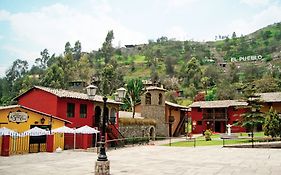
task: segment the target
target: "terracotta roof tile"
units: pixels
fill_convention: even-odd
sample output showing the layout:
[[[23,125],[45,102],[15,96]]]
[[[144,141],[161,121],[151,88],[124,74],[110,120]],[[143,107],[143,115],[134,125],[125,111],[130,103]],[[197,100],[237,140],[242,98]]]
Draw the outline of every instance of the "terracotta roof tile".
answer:
[[[259,93],[261,101],[266,102],[281,102],[281,92],[271,92],[267,93]]]
[[[209,108],[224,108],[232,106],[247,106],[247,102],[244,102],[236,100],[221,100],[217,101],[201,101],[195,102],[188,106],[188,107],[192,108],[192,107]]]
[[[88,94],[76,92],[62,89],[57,89],[46,87],[39,86],[35,86],[35,88],[40,89],[44,91],[48,92],[57,96],[61,98],[70,98],[86,100],[90,100],[98,102],[103,102],[103,96],[97,95],[96,95],[92,98],[87,95]],[[108,99],[107,102],[109,103],[122,104],[122,102],[118,102],[114,100],[110,99]]]

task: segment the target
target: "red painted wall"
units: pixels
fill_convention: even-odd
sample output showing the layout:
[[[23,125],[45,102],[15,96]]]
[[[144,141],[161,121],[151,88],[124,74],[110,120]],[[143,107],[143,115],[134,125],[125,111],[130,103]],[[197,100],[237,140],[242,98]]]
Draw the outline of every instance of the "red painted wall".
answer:
[[[72,122],[72,124],[67,124],[68,127],[74,128],[78,128],[82,126],[89,125],[87,126],[93,127],[94,125],[94,106],[93,102],[87,100],[83,100],[70,98],[58,98],[58,103],[57,101],[58,107],[58,112],[57,110],[58,117],[68,120]],[[67,117],[67,103],[74,103],[75,107],[75,110],[74,117]],[[67,147],[72,148],[74,147],[74,141],[73,134],[71,137],[71,135],[65,138],[65,145],[67,145]],[[83,136],[82,134],[77,134],[76,137],[76,148],[82,148],[83,146]],[[81,118],[80,115],[80,104],[86,104],[87,106],[87,114],[86,118]],[[87,138],[88,147],[91,147],[92,139],[93,135],[87,135],[88,139]],[[84,146],[85,148],[85,143]]]
[[[246,111],[246,109],[244,108],[236,108],[235,110],[235,107],[229,107],[228,109],[228,113],[229,119],[228,124],[234,125],[233,124],[234,122],[239,120],[241,114],[245,113]],[[236,132],[244,132],[246,131],[245,128],[238,126],[232,126],[231,128],[231,132],[235,133]]]
[[[192,108],[191,112],[190,113],[192,120],[192,124],[196,123],[197,124],[196,125],[193,125],[192,133],[196,134],[200,134],[203,133],[204,130],[206,130],[207,126],[206,122],[203,122],[202,120],[203,118],[203,109],[200,111],[197,110],[200,108]],[[235,122],[239,120],[240,115],[246,112],[246,109],[242,108],[238,108],[236,109],[233,107],[229,107],[228,109],[227,107],[228,123],[229,124],[233,125]],[[232,132],[244,132],[246,131],[245,128],[238,126],[232,126]],[[224,122],[221,122],[221,127],[224,132],[226,129]],[[199,122],[196,121],[202,121],[202,122],[202,125],[198,125],[197,123]]]
[[[205,125],[205,121],[204,123],[202,120],[203,116],[202,110],[200,111],[197,110],[201,108],[192,108],[191,112],[192,124],[192,133],[196,134],[200,134],[204,131],[202,130],[205,130],[206,126],[203,125]],[[202,122],[202,125],[198,125],[197,122],[198,121],[202,121]],[[196,123],[196,125],[193,124]]]
[[[94,106],[93,102],[86,100],[82,100],[71,98],[60,98],[48,92],[35,88],[25,94],[19,97],[18,104],[37,110],[43,112],[65,119],[72,122],[72,124],[67,124],[67,126],[73,128],[73,127],[77,128],[82,126],[87,125],[92,127],[94,123]],[[72,118],[67,117],[67,103],[75,103],[75,116]],[[74,145],[73,134],[66,135],[65,140],[65,146],[72,149]],[[87,104],[87,118],[80,118],[80,104]],[[81,134],[78,134],[76,138],[76,148],[82,148],[83,138]],[[88,145],[90,148],[92,141],[92,135],[88,135]]]
[[[39,89],[33,88],[35,89],[31,89],[30,91],[23,95],[19,97],[18,102],[19,105],[22,105],[33,109],[59,117],[57,114],[57,103],[58,97],[52,94]]]

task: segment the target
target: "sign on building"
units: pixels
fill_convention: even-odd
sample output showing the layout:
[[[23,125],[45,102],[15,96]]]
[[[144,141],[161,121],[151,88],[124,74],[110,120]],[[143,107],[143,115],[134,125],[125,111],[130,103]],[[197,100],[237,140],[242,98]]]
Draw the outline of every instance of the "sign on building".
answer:
[[[27,113],[23,112],[10,112],[8,118],[8,119],[10,122],[21,123],[26,122],[28,120],[28,116]]]

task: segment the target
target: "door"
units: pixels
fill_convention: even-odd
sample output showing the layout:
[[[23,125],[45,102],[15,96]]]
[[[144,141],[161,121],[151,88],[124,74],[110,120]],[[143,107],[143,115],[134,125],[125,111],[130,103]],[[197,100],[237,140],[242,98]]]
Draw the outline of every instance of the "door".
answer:
[[[221,122],[217,122],[216,120],[215,125],[215,132],[221,132]]]
[[[41,152],[45,152],[46,150],[46,135],[41,135],[43,136],[30,136],[29,143],[29,152],[32,153]],[[49,130],[51,129],[51,125],[31,125],[30,128],[31,129],[35,127],[35,126],[39,128]]]

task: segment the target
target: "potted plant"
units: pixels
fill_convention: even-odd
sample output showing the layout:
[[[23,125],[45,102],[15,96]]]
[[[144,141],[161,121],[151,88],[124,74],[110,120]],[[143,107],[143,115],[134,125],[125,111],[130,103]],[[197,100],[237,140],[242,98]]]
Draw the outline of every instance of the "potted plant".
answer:
[[[205,140],[207,141],[211,141],[211,139],[212,131],[209,129],[204,132]]]

